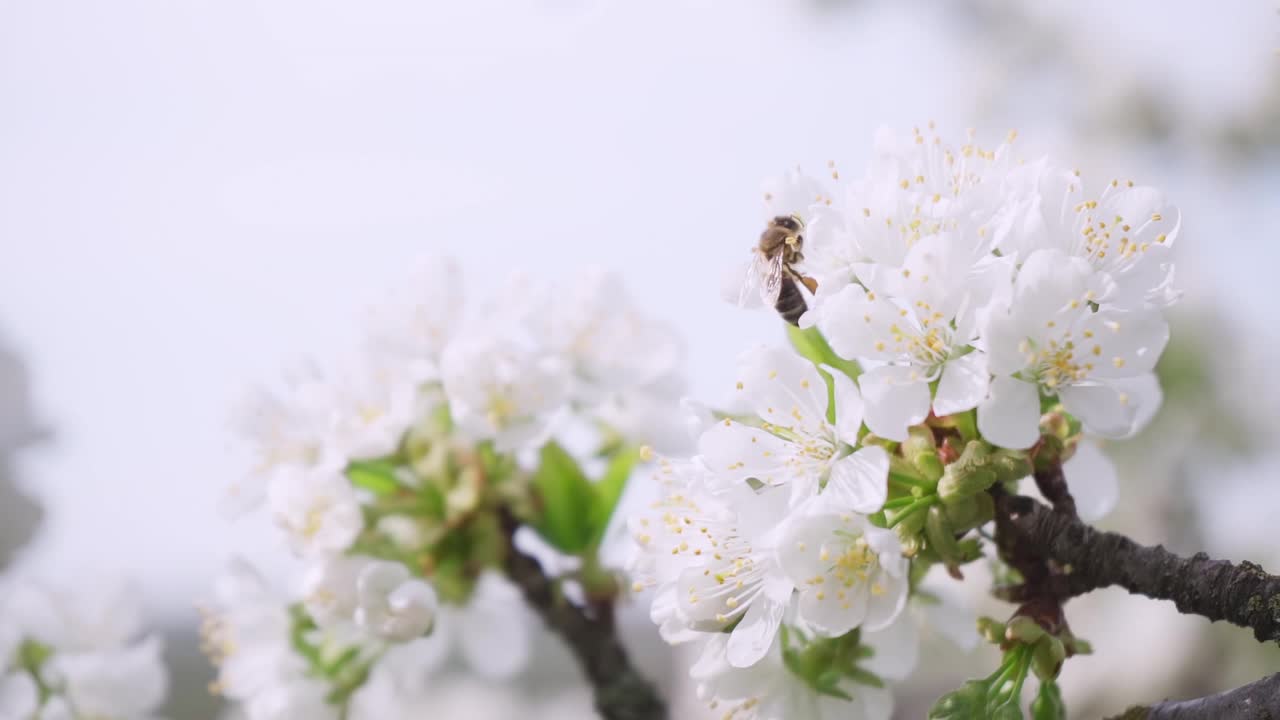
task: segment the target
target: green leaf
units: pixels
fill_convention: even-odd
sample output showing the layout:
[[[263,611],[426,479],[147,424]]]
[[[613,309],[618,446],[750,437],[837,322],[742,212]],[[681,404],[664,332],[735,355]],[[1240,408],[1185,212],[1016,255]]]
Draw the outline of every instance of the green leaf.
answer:
[[[595,489],[574,458],[555,442],[549,442],[541,449],[539,466],[531,481],[541,500],[541,512],[533,526],[551,545],[567,553],[578,554],[589,546],[592,536],[592,518]]]
[[[350,462],[346,469],[346,475],[353,485],[369,491],[378,496],[383,496],[393,494],[401,488],[396,472],[397,464],[393,461],[386,459],[364,460]]]
[[[638,448],[622,447],[613,454],[603,476],[594,484],[590,516],[591,532],[590,545],[597,545],[601,542],[617,505],[634,468],[640,459],[640,452]]]
[[[827,365],[840,371],[855,381],[862,372],[861,367],[855,362],[841,358],[830,346],[816,326],[804,329],[788,324],[787,329],[789,340],[799,354],[817,365]]]
[[[1065,720],[1067,716],[1065,707],[1060,690],[1055,682],[1043,682],[1040,687],[1038,695],[1031,705],[1032,720]]]

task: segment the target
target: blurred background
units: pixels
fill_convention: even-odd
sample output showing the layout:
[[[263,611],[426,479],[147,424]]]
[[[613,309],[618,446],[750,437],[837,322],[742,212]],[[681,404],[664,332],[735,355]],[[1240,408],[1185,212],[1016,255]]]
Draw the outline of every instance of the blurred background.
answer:
[[[951,138],[974,126],[989,140],[1017,128],[1023,154],[1050,153],[1096,177],[1118,176],[1161,187],[1184,211],[1178,275],[1185,294],[1162,367],[1168,401],[1155,423],[1137,440],[1107,448],[1121,462],[1121,509],[1102,522],[1144,541],[1280,567],[1273,515],[1280,500],[1277,389],[1267,374],[1279,355],[1275,270],[1280,258],[1280,20],[1275,3],[1261,0],[1108,2],[800,0],[775,1],[475,0],[449,2],[298,0],[0,0],[0,564],[7,573],[89,590],[95,578],[130,575],[143,591],[151,619],[165,633],[174,676],[169,715],[180,720],[213,718],[219,703],[205,691],[212,672],[197,650],[195,602],[209,595],[211,576],[236,552],[273,567],[288,567],[285,548],[262,514],[232,524],[218,513],[218,498],[242,470],[226,417],[242,389],[302,357],[339,356],[358,335],[360,312],[422,252],[454,253],[478,295],[521,266],[549,279],[565,268],[597,261],[625,272],[631,293],[686,334],[692,394],[714,401],[736,353],[751,342],[779,338],[779,324],[720,303],[719,279],[760,232],[759,183],[798,162],[815,169],[834,159],[847,174],[860,172],[879,124],[908,127],[932,120]],[[1111,589],[1070,604],[1069,619],[1097,654],[1068,662],[1062,683],[1074,717],[1096,717],[1168,695],[1191,697],[1239,684],[1280,668],[1280,650],[1258,646],[1249,635]],[[435,718],[591,717],[589,700],[564,650],[543,637],[540,660],[518,685],[497,689],[455,670],[433,680]],[[900,718],[922,717],[930,701],[981,663],[944,647],[900,698]],[[627,610],[627,637],[654,678],[688,695],[639,607]],[[686,698],[675,717],[702,717]],[[967,587],[978,603],[983,578],[971,577]]]

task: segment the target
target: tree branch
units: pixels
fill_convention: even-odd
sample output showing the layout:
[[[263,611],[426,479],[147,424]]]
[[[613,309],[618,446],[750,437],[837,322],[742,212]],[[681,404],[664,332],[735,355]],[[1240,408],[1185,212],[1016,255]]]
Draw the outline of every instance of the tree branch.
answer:
[[[536,560],[519,552],[510,541],[521,523],[504,507],[499,514],[509,545],[504,567],[508,576],[521,590],[526,601],[552,630],[559,635],[572,651],[594,689],[595,707],[605,720],[665,720],[667,716],[665,705],[649,682],[632,667],[616,632],[611,605],[594,606],[595,616],[591,617],[556,592],[551,580],[545,576]]]
[[[1112,720],[1216,720],[1220,718],[1231,718],[1237,720],[1276,720],[1280,715],[1280,672],[1238,688],[1206,697],[1182,701],[1165,701],[1146,706],[1134,706]]]
[[[1270,575],[1257,565],[1246,561],[1239,564],[1211,559],[1202,552],[1187,559],[1169,552],[1161,546],[1147,547],[1116,533],[1099,531],[1062,512],[1055,512],[1029,497],[1009,496],[998,499],[1007,530],[1016,533],[1018,544],[1038,549],[1060,564],[1071,581],[1065,585],[1073,596],[1113,584],[1149,598],[1173,601],[1179,611],[1250,628],[1259,642],[1280,641],[1280,577]]]

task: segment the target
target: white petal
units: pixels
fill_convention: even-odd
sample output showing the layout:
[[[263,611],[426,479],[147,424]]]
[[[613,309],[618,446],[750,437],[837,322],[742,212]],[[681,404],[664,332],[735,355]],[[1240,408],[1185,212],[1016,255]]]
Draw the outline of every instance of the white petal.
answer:
[[[699,438],[698,448],[708,468],[720,478],[733,482],[753,477],[767,484],[780,484],[789,479],[790,474],[784,464],[792,449],[791,444],[766,431],[726,420],[715,424]]]
[[[727,647],[727,655],[730,665],[740,668],[748,667],[760,661],[773,644],[785,612],[792,589],[791,582],[775,578],[766,582],[763,594],[754,601],[740,623],[731,633]]]
[[[846,375],[833,368],[823,367],[832,376],[834,384],[834,395],[836,411],[836,427],[837,433],[841,440],[852,445],[856,445],[858,438],[858,434],[863,422],[865,411],[865,406],[861,395],[853,381]]]
[[[875,512],[882,508],[887,498],[887,480],[889,465],[888,455],[883,448],[876,446],[863,448],[833,464],[826,486],[820,495],[828,499],[833,510],[851,511],[866,514]]]
[[[1077,335],[1085,357],[1094,364],[1090,377],[1128,377],[1152,371],[1169,340],[1169,327],[1159,310],[1125,312],[1105,309],[1088,316],[1080,322]]]
[[[1122,378],[1109,381],[1121,394],[1121,402],[1133,408],[1134,416],[1132,425],[1129,431],[1124,437],[1131,437],[1146,428],[1162,406],[1163,400],[1163,392],[1155,373],[1149,373],[1132,378]]]
[[[902,614],[896,621],[877,631],[868,631],[864,628],[862,636],[864,642],[873,649],[875,653],[861,666],[884,679],[895,680],[905,680],[915,668],[919,658],[920,634],[918,625],[914,617],[909,614]],[[971,635],[975,635],[971,622],[965,629]]]
[[[869,601],[867,614],[863,622],[865,628],[870,631],[883,629],[898,618],[905,606],[908,592],[908,581],[906,577],[893,577],[889,573],[881,571],[872,576],[868,597]]]
[[[800,594],[798,609],[800,618],[824,635],[835,637],[846,633],[862,624],[868,613],[870,597],[870,588],[864,583],[856,583],[851,587],[838,589],[834,586],[826,588],[805,587]]]
[[[991,384],[990,395],[978,408],[977,420],[980,433],[989,442],[998,446],[1013,449],[1028,449],[1039,439],[1040,401],[1036,385],[1009,377],[996,377]]]
[[[919,376],[919,371],[908,367],[885,366],[863,373],[859,378],[859,383],[866,406],[866,423],[869,429],[878,436],[898,441],[906,440],[907,428],[921,422],[928,416],[930,405],[930,393],[927,381]]]
[[[1088,432],[1107,437],[1118,438],[1127,435],[1134,424],[1135,412],[1120,391],[1110,384],[1098,383],[1092,383],[1065,387],[1060,390],[1059,395],[1065,409],[1081,421]]]
[[[1105,516],[1115,505],[1118,498],[1118,476],[1113,464],[1096,443],[1082,439],[1073,456],[1062,467],[1071,493],[1075,500],[1080,518],[1086,522],[1093,522]]]
[[[986,354],[980,351],[975,351],[948,362],[944,367],[933,402],[933,408],[936,415],[943,416],[965,411],[974,408],[986,397],[990,380],[988,372]]]
[[[738,388],[737,392],[745,395],[749,404],[759,417],[768,422],[804,433],[815,433],[824,427],[828,402],[827,385],[813,364],[789,349],[775,348],[765,348],[744,354],[740,361]]]

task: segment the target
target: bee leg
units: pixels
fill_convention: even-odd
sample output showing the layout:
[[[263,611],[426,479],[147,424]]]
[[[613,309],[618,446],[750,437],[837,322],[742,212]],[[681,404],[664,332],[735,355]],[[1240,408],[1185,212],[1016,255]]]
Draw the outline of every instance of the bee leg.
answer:
[[[807,276],[800,276],[800,281],[809,291],[812,294],[816,294],[818,287],[818,283],[814,278]]]

